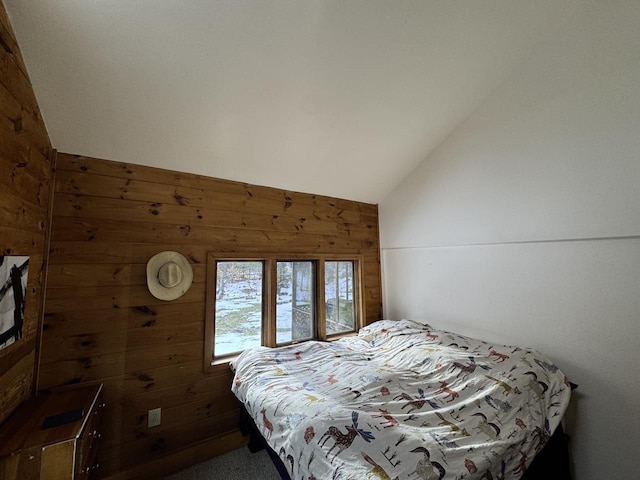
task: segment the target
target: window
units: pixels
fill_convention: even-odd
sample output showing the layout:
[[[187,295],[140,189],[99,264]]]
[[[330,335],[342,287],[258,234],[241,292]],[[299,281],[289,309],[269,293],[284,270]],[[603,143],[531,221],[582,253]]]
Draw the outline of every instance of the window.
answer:
[[[205,368],[209,369],[213,365],[225,362],[245,349],[261,345],[278,346],[314,339],[326,340],[352,333],[362,326],[363,311],[361,302],[360,281],[361,257],[356,255],[348,256],[258,256],[216,255],[209,253],[207,268],[207,295],[205,349]]]
[[[293,342],[308,340],[315,337],[316,329],[316,290],[315,263],[311,261],[276,261],[276,344],[280,345]]]
[[[326,327],[327,333],[330,335],[353,331],[355,327],[354,298],[354,266],[353,262],[347,261],[329,261],[325,263],[325,278],[324,282],[325,294]]]
[[[214,350],[217,354],[222,356],[236,353],[244,349],[261,345],[262,337],[263,281],[264,263],[259,261],[222,261],[217,263],[215,300],[214,328],[216,332]]]

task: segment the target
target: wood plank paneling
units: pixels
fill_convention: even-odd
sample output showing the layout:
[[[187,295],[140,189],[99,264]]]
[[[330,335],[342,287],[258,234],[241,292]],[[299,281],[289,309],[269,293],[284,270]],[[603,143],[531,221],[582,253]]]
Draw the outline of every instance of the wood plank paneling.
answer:
[[[128,406],[131,412],[140,411],[144,411],[153,408],[161,402],[167,408],[195,402],[205,399],[215,399],[228,395],[230,390],[216,388],[223,382],[231,381],[231,374],[225,371],[224,374],[201,376],[191,382],[177,384],[161,390],[156,389],[136,394],[131,394],[123,398],[123,405]]]
[[[279,216],[285,214],[289,218],[310,218],[335,222],[339,220],[352,223],[376,222],[377,216],[364,208],[358,210],[339,208],[336,202],[327,201],[323,202],[317,201],[313,203],[300,202],[294,204],[290,197],[270,196],[257,197],[246,192],[251,191],[251,186],[246,186],[242,189],[234,189],[231,193],[218,190],[214,191],[147,181],[118,178],[104,175],[93,175],[63,169],[69,167],[68,163],[59,168],[56,178],[56,191],[73,195],[85,195],[152,203],[161,206],[186,206],[206,208],[216,204],[224,204],[228,211],[243,213],[250,212],[272,216]]]
[[[35,342],[32,341],[27,343],[17,344],[11,349],[14,350],[4,357],[3,373],[0,377],[0,407],[2,411],[11,412],[25,399],[32,393],[34,369],[35,355]],[[12,354],[17,352],[19,355]]]
[[[185,212],[184,206],[162,204],[158,202],[147,202],[64,194],[57,194],[54,206],[54,217],[77,217],[118,221],[126,216],[130,221],[180,225],[187,223],[191,226],[200,225],[219,228],[265,230],[280,232],[302,231],[324,235],[334,235],[338,233],[339,226],[335,221],[313,217],[257,213],[249,213],[231,210],[228,205],[218,203],[220,208],[194,207]]]
[[[33,393],[36,365],[38,338],[41,324],[47,253],[47,235],[50,206],[50,191],[52,183],[51,146],[21,54],[4,7],[0,1],[0,192],[0,255],[24,255],[30,258],[22,340],[0,350],[0,423],[4,421],[19,404]]]
[[[0,154],[0,178],[12,178],[12,182],[7,182],[2,193],[11,194],[20,199],[28,205],[36,205],[46,210],[48,209],[48,193],[50,185],[42,182],[42,178],[47,178],[52,172],[42,171],[41,167],[49,163],[34,150],[30,150],[30,155],[33,159],[33,161],[26,162],[21,159]],[[23,195],[26,192],[32,192],[27,196]]]
[[[321,253],[338,249],[346,253],[356,253],[374,247],[370,238],[376,232],[368,230],[365,232],[342,230],[333,235],[323,234],[308,234],[302,231],[275,231],[266,226],[264,230],[237,228],[229,228],[200,225],[132,221],[125,215],[122,220],[93,219],[81,217],[56,217],[52,227],[52,238],[55,248],[60,242],[75,241],[91,241],[121,243],[157,243],[179,245],[189,244],[206,245],[212,250],[227,251],[258,251],[286,249],[295,253],[314,252]]]
[[[194,188],[219,193],[226,193],[246,196],[247,199],[257,199],[254,203],[259,204],[265,201],[273,200],[279,202],[286,210],[295,204],[312,206],[331,207],[345,211],[355,210],[373,216],[377,216],[377,206],[329,197],[288,191],[267,187],[185,173],[154,168],[141,165],[136,165],[119,162],[96,163],[94,158],[87,157],[66,155],[58,168],[65,170],[122,178],[132,182],[136,180],[180,187]]]
[[[236,432],[238,403],[230,392],[232,377],[230,370],[203,373],[207,252],[355,254],[363,257],[364,300],[368,322],[381,318],[381,298],[377,206],[350,201],[256,186],[154,168],[64,154],[57,155],[52,236],[40,379],[40,387],[89,382],[103,382],[106,401],[117,404],[105,412],[105,422],[110,424],[105,433],[102,475],[122,476],[124,472],[152,471],[143,465],[158,465],[162,458],[174,458],[181,449],[214,436]],[[152,297],[146,287],[146,261],[162,250],[176,250],[187,256],[194,269],[194,283],[186,294],[173,302],[163,302]],[[161,406],[164,422],[158,427],[146,428],[146,412]]]
[[[48,284],[52,287],[111,286],[132,285],[146,285],[146,264],[131,264],[120,263],[116,264],[58,264],[49,266],[48,272],[53,274]],[[193,283],[202,283],[206,281],[206,264],[193,264]]]
[[[142,307],[149,307],[153,305],[161,305],[165,302],[152,296],[145,285],[135,284],[130,286],[125,285],[109,286],[67,287],[48,287],[47,292],[47,312],[67,312],[76,310],[81,311],[85,309],[119,308]],[[176,304],[194,302],[204,296],[206,283],[194,283],[188,291],[181,297],[172,301]],[[82,302],[77,301],[82,297]]]
[[[82,241],[64,241],[51,245],[50,256],[50,264],[55,265],[60,264],[67,265],[76,263],[96,265],[104,263],[123,263],[128,262],[145,264],[148,259],[159,251],[174,249],[181,252],[193,264],[206,264],[206,255],[210,245],[190,245],[186,243],[180,244],[105,242],[94,240],[90,242]]]
[[[230,450],[244,446],[247,442],[247,438],[242,436],[238,430],[234,432],[202,441],[191,445],[174,453],[169,454],[156,461],[149,462],[109,477],[109,480],[128,480],[134,478],[160,478],[166,475],[167,472],[180,470],[184,468],[204,461],[212,457]]]
[[[122,448],[117,447],[107,448],[101,453],[101,457],[107,457],[106,468],[115,463],[120,463],[120,468],[126,466],[130,468],[144,462],[139,461],[143,458],[148,461],[156,460],[192,444],[199,442],[216,435],[232,432],[238,421],[239,411],[236,404],[236,408],[219,414],[212,418],[200,419],[193,420],[193,416],[189,415],[189,423],[181,422],[181,426],[152,433],[139,433],[136,439],[125,443]]]

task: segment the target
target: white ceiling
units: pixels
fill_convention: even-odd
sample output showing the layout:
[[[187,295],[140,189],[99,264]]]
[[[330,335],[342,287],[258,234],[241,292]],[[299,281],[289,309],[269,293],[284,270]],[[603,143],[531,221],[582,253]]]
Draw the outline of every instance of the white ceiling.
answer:
[[[59,151],[147,165],[293,190],[379,203],[523,61],[547,34],[561,25],[572,0],[425,0],[403,1],[381,0],[3,0],[12,22],[54,147]]]

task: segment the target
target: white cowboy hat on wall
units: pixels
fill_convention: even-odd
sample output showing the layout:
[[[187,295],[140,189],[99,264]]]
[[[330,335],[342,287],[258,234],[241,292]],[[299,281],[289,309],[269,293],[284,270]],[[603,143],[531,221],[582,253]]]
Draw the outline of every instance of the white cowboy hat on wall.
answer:
[[[155,297],[161,300],[170,301],[178,298],[186,293],[193,281],[193,272],[191,266],[185,257],[178,252],[170,251],[164,251],[153,256],[147,263],[147,283],[150,293]]]

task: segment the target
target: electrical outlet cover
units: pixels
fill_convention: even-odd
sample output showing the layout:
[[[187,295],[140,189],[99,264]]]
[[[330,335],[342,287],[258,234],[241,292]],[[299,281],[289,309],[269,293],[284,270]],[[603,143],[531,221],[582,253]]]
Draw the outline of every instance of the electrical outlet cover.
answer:
[[[152,409],[148,411],[148,426],[149,428],[157,426],[161,424],[161,408],[155,408],[157,409]]]

